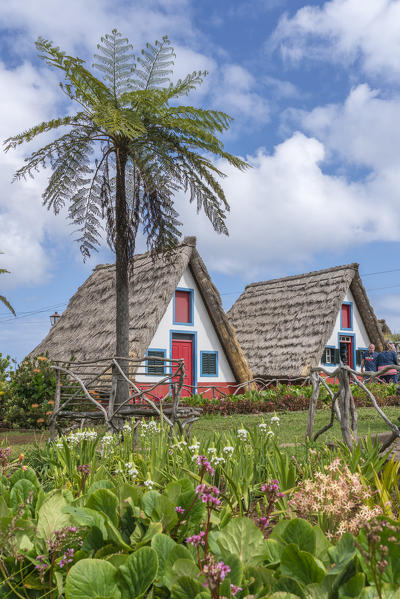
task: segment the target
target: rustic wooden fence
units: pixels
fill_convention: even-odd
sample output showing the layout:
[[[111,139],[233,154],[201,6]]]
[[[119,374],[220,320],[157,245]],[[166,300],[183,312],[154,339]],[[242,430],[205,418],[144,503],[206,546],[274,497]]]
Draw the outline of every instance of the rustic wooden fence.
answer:
[[[152,361],[160,361],[166,374],[153,383],[146,384],[144,389],[136,378],[147,373],[146,366],[148,358],[132,359],[116,357],[83,362],[75,362],[69,365],[55,361],[52,366],[56,375],[56,386],[54,406],[49,425],[51,438],[63,429],[62,422],[67,422],[70,428],[96,422],[103,423],[111,430],[120,430],[125,419],[136,417],[148,417],[155,416],[164,420],[171,429],[177,424],[181,433],[185,432],[189,433],[193,423],[201,415],[201,410],[179,405],[184,379],[184,361],[151,356]],[[119,381],[123,381],[129,385],[130,391],[129,398],[121,403],[116,404],[116,392]],[[168,385],[168,392],[161,397],[157,397],[157,391]],[[128,363],[128,369],[124,366]]]
[[[340,424],[344,442],[351,449],[357,438],[357,412],[351,388],[351,382],[363,390],[380,416],[391,430],[392,434],[382,447],[382,451],[388,448],[400,435],[400,428],[390,420],[380,407],[375,397],[365,383],[365,378],[372,382],[380,379],[387,372],[392,369],[400,370],[400,366],[390,365],[378,372],[367,372],[363,373],[356,371],[345,365],[341,365],[331,372],[321,367],[312,368],[310,376],[312,388],[312,394],[310,399],[306,439],[315,441],[320,436],[332,427],[336,418]],[[329,422],[314,434],[315,415],[321,387],[326,388],[331,400],[331,412]],[[327,383],[325,377],[331,380],[337,378],[339,389],[334,393]]]

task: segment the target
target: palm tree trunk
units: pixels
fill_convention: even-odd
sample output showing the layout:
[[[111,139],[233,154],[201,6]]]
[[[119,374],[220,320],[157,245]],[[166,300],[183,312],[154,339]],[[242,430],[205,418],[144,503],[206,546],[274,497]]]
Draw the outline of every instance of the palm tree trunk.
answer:
[[[122,149],[117,156],[116,192],[115,211],[116,241],[115,242],[116,264],[116,355],[122,357],[129,357],[129,287],[128,264],[128,244],[127,235],[128,229],[126,203],[125,170],[126,170],[127,154]],[[119,376],[117,387],[115,403],[116,406],[120,405],[129,398],[129,385]],[[119,361],[121,368],[128,377],[129,372],[128,361]]]

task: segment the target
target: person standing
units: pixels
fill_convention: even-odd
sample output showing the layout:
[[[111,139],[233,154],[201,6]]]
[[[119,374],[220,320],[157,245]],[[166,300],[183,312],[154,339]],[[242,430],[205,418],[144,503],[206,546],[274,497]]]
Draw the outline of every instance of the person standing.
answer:
[[[393,365],[398,365],[398,360],[397,353],[391,349],[392,343],[389,341],[385,341],[384,346],[384,350],[377,355],[376,362],[376,366],[378,371],[379,371],[388,366]],[[379,378],[383,379],[387,383],[397,381],[397,369],[391,369]]]
[[[361,363],[361,372],[376,372],[376,360],[378,356],[378,352],[375,351],[375,345],[371,343],[368,348],[368,351],[365,353]],[[365,381],[367,382],[370,380],[366,377]]]

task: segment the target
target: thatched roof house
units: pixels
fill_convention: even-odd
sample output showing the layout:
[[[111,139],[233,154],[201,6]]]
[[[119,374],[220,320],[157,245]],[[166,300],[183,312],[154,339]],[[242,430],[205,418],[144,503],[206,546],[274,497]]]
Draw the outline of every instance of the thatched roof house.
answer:
[[[284,278],[250,284],[229,311],[228,316],[236,331],[237,336],[254,376],[263,378],[288,377],[300,378],[308,375],[310,368],[321,363],[333,366],[341,360],[355,367],[360,361],[362,351],[372,342],[379,348],[383,340],[382,332],[359,275],[358,264],[351,264]]]
[[[170,357],[179,350],[179,336],[183,337],[182,346],[193,338],[193,384],[208,381],[200,359],[208,360],[209,368],[220,369],[209,374],[218,382],[245,382],[253,377],[233,329],[223,309],[220,297],[196,248],[196,239],[188,236],[174,253],[171,259],[153,258],[149,252],[133,257],[133,273],[130,296],[130,357],[143,357],[153,346],[155,354]],[[45,339],[34,349],[31,355],[48,354],[52,359],[67,360],[73,355],[80,361],[115,356],[115,265],[98,265],[89,277],[71,298],[67,307],[56,325],[52,327]],[[179,320],[174,313],[177,287],[180,289],[179,302],[186,301],[185,294],[192,303],[190,310],[193,315],[191,322]],[[230,376],[233,380],[225,381]],[[201,354],[207,354],[203,359]]]

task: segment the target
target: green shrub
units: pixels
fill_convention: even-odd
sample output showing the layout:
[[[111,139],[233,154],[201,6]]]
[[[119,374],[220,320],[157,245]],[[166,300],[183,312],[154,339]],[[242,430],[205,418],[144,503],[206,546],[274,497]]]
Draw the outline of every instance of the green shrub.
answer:
[[[55,381],[55,375],[51,367],[51,363],[46,356],[40,356],[32,359],[26,359],[14,370],[9,371],[5,381],[2,398],[3,410],[3,418],[6,423],[13,428],[41,428],[45,427],[54,405]],[[0,361],[0,381],[1,379],[1,359]]]

